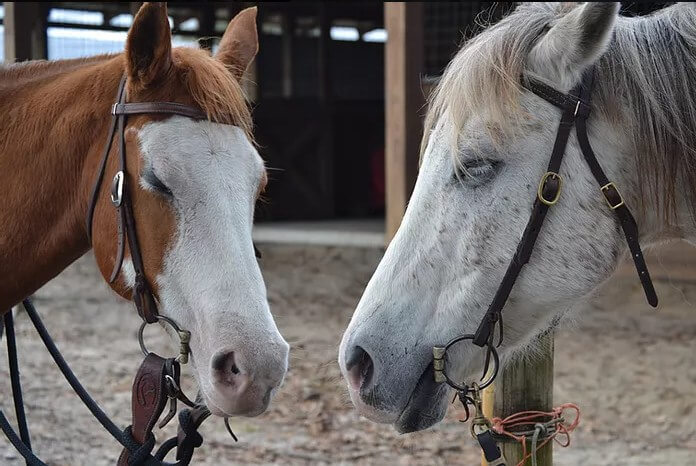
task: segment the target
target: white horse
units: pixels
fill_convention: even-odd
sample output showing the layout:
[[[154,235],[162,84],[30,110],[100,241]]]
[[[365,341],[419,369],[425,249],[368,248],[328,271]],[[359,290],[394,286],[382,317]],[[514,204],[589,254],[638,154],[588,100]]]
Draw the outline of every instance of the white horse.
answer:
[[[619,17],[617,3],[527,3],[465,45],[450,63],[431,99],[425,126],[420,174],[401,226],[366,289],[340,345],[339,362],[355,406],[362,415],[377,422],[392,423],[401,433],[424,429],[442,420],[447,407],[447,386],[433,382],[431,349],[462,333],[473,333],[488,307],[525,228],[540,179],[545,171],[560,118],[560,110],[520,86],[521,75],[532,76],[565,93],[578,82],[583,71],[594,65],[596,72],[588,134],[601,164],[635,212],[643,245],[674,237],[696,242],[696,7],[680,3],[642,19]],[[582,306],[613,273],[627,249],[619,223],[607,205],[581,153],[573,131],[561,169],[565,182],[559,203],[551,209],[530,260],[522,272],[505,307],[503,358],[533,348],[535,339],[558,321],[560,316]],[[482,350],[464,343],[450,358],[452,372],[461,381],[479,375]]]

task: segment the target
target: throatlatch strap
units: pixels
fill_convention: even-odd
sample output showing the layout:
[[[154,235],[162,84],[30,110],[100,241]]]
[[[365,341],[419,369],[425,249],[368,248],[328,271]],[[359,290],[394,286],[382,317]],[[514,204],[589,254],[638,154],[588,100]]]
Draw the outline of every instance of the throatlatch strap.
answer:
[[[92,244],[92,236],[93,218],[99,194],[100,188],[102,184],[106,166],[109,154],[113,145],[113,141],[117,126],[117,118],[114,114],[111,119],[110,128],[108,132],[107,141],[100,163],[90,197],[87,214],[86,227],[88,239]],[[117,93],[117,102],[121,102],[123,98],[126,81],[126,75],[124,74],[120,81]]]
[[[581,115],[575,119],[576,133],[581,151],[609,206],[615,213],[621,226],[647,300],[650,305],[654,307],[658,306],[658,299],[640,246],[638,229],[636,221],[614,183],[609,180],[602,168],[592,148],[588,137],[586,123],[587,115]],[[591,93],[593,74],[589,74],[588,80],[590,81],[583,89],[582,99],[589,104]]]

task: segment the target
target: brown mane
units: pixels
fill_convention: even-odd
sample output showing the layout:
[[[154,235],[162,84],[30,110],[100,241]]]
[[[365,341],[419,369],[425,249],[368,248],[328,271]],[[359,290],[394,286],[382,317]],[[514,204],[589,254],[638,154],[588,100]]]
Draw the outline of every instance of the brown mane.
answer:
[[[186,86],[189,92],[199,107],[214,121],[227,124],[233,124],[242,128],[251,140],[253,127],[251,113],[240,84],[234,77],[231,71],[220,61],[211,59],[209,52],[204,50],[185,47],[180,47],[173,50],[174,62],[175,66],[183,72]]]
[[[208,116],[211,120],[226,124],[233,124],[242,128],[251,140],[253,126],[251,113],[241,86],[229,70],[220,61],[212,59],[208,51],[187,47],[179,47],[172,50],[175,67],[182,73],[188,91],[196,103]],[[83,67],[107,61],[124,54],[104,54],[90,57],[50,61],[40,60],[0,66],[0,89],[7,89],[45,78],[71,72]]]

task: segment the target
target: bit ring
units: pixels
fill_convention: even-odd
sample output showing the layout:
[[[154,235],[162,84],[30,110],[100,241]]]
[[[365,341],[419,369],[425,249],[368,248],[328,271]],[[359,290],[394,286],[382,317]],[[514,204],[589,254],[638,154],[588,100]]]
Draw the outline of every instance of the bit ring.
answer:
[[[175,331],[179,338],[179,354],[176,358],[176,361],[182,364],[186,364],[188,361],[190,350],[189,344],[191,335],[189,331],[181,329],[175,321],[165,316],[160,315],[156,315],[156,320],[161,323],[168,325]],[[150,352],[147,348],[144,341],[144,330],[148,323],[144,320],[138,331],[138,340],[141,350],[146,357]]]
[[[456,382],[450,378],[446,371],[447,351],[454,345],[460,342],[474,339],[474,334],[465,334],[454,338],[447,343],[444,347],[433,347],[433,362],[436,382],[442,382],[446,383],[451,387],[461,392],[467,393],[472,391],[472,388],[467,384]],[[483,375],[484,380],[477,384],[479,389],[483,389],[491,385],[497,376],[499,371],[500,361],[499,356],[495,347],[491,346],[486,349],[490,350],[492,357],[492,370],[489,371],[490,375],[486,378],[486,374]]]

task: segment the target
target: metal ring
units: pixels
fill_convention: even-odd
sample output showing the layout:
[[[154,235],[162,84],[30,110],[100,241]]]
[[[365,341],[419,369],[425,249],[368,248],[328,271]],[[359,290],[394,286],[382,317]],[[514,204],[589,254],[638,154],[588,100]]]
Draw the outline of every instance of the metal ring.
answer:
[[[188,354],[190,351],[188,345],[190,338],[190,332],[181,329],[175,321],[167,317],[158,314],[155,317],[158,322],[167,324],[176,332],[180,340],[180,352],[178,357],[175,359],[184,365],[188,359]],[[144,329],[149,323],[143,320],[138,331],[138,341],[142,352],[146,357],[150,353],[144,342]]]
[[[483,389],[491,385],[497,376],[499,369],[499,356],[494,346],[488,348],[490,348],[493,360],[492,371],[491,375],[480,383],[477,383],[479,389]],[[460,391],[467,392],[471,391],[471,387],[466,384],[460,384],[452,380],[448,375],[444,364],[441,371],[441,373],[445,378],[447,384],[453,388]],[[465,334],[454,338],[445,345],[442,357],[446,364],[447,351],[454,345],[462,341],[475,339],[473,334]]]

